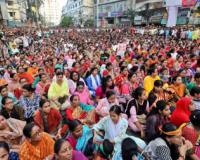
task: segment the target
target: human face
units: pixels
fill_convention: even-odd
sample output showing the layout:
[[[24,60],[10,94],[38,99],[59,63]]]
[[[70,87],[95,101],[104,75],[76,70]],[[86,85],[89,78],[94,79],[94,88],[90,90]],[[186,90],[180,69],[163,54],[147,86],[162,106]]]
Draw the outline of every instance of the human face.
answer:
[[[74,96],[72,103],[73,106],[78,106],[79,104],[79,96]]]
[[[63,78],[63,75],[58,75],[57,77],[57,81],[60,82],[62,82]]]
[[[72,77],[74,81],[77,81],[78,79],[78,74],[74,72]]]
[[[3,160],[8,160],[9,158],[9,154],[5,148],[1,147],[0,150],[0,159]]]
[[[114,112],[110,112],[110,117],[111,119],[115,124],[118,123],[120,116],[118,115]]]
[[[156,68],[152,75],[154,77],[156,77],[158,74],[158,70]]]
[[[62,142],[64,143],[62,144],[58,154],[58,159],[61,160],[72,160],[72,153],[73,149],[71,145],[68,141],[64,141],[66,142]]]
[[[96,70],[95,68],[93,72],[92,71],[93,75],[95,75],[96,76],[98,72],[97,68]]]
[[[13,100],[9,98],[7,99],[6,100],[4,107],[5,108],[9,110],[12,110],[14,105],[13,102]]]
[[[2,89],[1,92],[2,97],[4,97],[8,95],[8,91],[7,87],[6,87]]]
[[[23,78],[23,79],[20,80],[21,87],[22,86],[26,84],[28,84],[27,80]]]
[[[113,103],[115,103],[116,97],[115,95],[112,95],[108,98],[108,102],[112,104]]]
[[[31,136],[31,141],[36,142],[40,141],[41,139],[41,131],[39,127],[35,125],[32,129]]]
[[[29,97],[31,95],[29,91],[25,89],[22,89],[23,93],[24,98],[25,97]]]
[[[141,93],[143,94],[139,97],[141,100],[146,100],[147,99],[146,95],[146,91],[145,90]]]
[[[122,73],[123,73],[123,75],[127,76],[128,74],[128,70],[129,69],[125,68]]]
[[[14,81],[18,81],[19,79],[19,78],[16,73],[13,78]]]
[[[171,137],[167,138],[170,143],[174,144],[179,146],[183,144],[182,132],[181,131],[178,135]]]
[[[106,84],[108,87],[112,86],[113,82],[111,78],[109,79],[108,80]]]
[[[73,130],[73,135],[77,138],[81,137],[82,135],[83,127],[82,129],[82,124],[79,124],[76,128],[74,132]]]
[[[47,114],[50,113],[51,108],[50,107],[50,101],[49,103],[48,101],[44,103],[42,107],[42,110],[45,111],[43,112]]]
[[[7,123],[5,118],[4,117],[0,115],[0,130],[3,130],[6,126]]]
[[[161,92],[162,90],[162,86],[155,86],[155,91],[157,92]]]
[[[181,84],[182,82],[182,78],[181,77],[177,77],[176,82],[177,84]]]
[[[191,62],[187,62],[186,65],[187,70],[188,69],[191,68]]]
[[[24,72],[24,68],[23,67],[19,67],[18,71],[19,73],[23,73]]]
[[[133,74],[130,80],[132,83],[136,82],[137,78],[136,74]]]
[[[163,111],[161,111],[161,113],[162,115],[168,117],[171,113],[169,105],[168,107],[167,105]]]
[[[84,86],[83,85],[79,85],[77,88],[78,92],[82,93],[84,90]]]
[[[42,82],[46,82],[47,78],[47,76],[46,75],[42,75],[41,78],[41,79]]]

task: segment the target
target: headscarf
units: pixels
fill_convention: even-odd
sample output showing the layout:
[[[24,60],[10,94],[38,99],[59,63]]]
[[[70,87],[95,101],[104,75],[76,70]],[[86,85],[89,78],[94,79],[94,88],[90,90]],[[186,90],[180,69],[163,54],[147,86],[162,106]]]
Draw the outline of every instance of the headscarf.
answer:
[[[189,108],[189,106],[191,102],[191,98],[187,97],[185,97],[181,98],[176,104],[176,107],[173,113],[172,114],[171,118],[171,122],[177,126],[179,126],[190,121],[189,118],[191,112]]]

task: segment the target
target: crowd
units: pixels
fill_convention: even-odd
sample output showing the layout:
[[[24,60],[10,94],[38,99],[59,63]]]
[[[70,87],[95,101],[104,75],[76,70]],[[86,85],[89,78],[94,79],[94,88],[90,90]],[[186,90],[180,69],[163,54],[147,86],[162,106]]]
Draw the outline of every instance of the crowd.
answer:
[[[0,34],[0,141],[0,160],[7,160],[191,160],[200,160],[200,36],[199,29],[185,26],[170,28],[155,27],[125,28],[115,28],[103,30],[87,29],[64,29],[60,28],[54,29],[3,28]]]

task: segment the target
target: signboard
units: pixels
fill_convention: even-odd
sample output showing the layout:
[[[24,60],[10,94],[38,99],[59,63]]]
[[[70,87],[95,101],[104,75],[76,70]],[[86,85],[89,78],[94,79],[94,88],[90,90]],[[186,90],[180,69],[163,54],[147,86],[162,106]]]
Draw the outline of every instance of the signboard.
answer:
[[[195,5],[197,1],[198,0],[182,0],[182,7],[191,7],[195,6]]]

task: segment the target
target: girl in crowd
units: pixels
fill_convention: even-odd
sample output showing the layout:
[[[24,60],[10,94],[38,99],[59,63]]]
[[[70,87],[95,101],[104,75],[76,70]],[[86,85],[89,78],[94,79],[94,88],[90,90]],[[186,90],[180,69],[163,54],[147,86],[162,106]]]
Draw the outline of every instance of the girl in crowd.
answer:
[[[147,141],[149,142],[155,138],[160,134],[159,127],[164,126],[162,125],[169,121],[170,113],[170,108],[165,100],[160,100],[156,103],[156,107],[154,107],[148,115],[147,117],[146,128],[145,136]]]
[[[172,78],[174,79],[171,81],[173,81],[171,85],[170,84],[170,88],[172,88],[176,93],[179,97],[180,98],[184,96],[185,94],[186,87],[184,83],[183,84],[182,79],[180,76],[176,76]]]
[[[40,108],[35,112],[34,119],[35,124],[36,124],[44,131],[54,136],[57,134],[59,128],[61,128],[61,123],[62,117],[59,111],[53,108],[51,108],[49,100],[43,99],[41,99],[40,104]]]
[[[104,98],[99,101],[97,106],[95,110],[96,110],[96,115],[97,113],[100,117],[104,117],[108,115],[109,115],[109,111],[112,106],[114,105],[118,105],[119,103],[116,96],[115,92],[111,90],[110,90],[106,92],[106,98]]]
[[[8,144],[4,141],[0,141],[0,159],[3,160],[19,160],[19,157],[17,153],[15,152],[10,152],[10,149]]]
[[[195,106],[192,103],[192,102],[191,98],[187,97],[184,97],[179,100],[178,101],[176,105],[176,107],[172,114],[171,119],[170,117],[171,122],[177,126],[179,126],[183,124],[184,123],[188,123],[189,121],[189,117],[191,113],[191,111],[194,111],[195,110]]]
[[[139,87],[134,90],[136,91],[133,91],[132,96],[133,97],[127,104],[127,108],[126,106],[125,112],[128,117],[129,126],[130,126],[132,130],[136,132],[140,132],[141,136],[144,137],[144,126],[146,122],[146,117],[149,112],[149,102],[147,100],[146,96],[146,92],[143,87]]]
[[[76,90],[74,94],[79,96],[80,100],[80,102],[87,104],[92,104],[90,105],[94,104],[92,100],[91,99],[90,93],[89,92],[83,81],[79,81],[77,84],[77,86]]]

